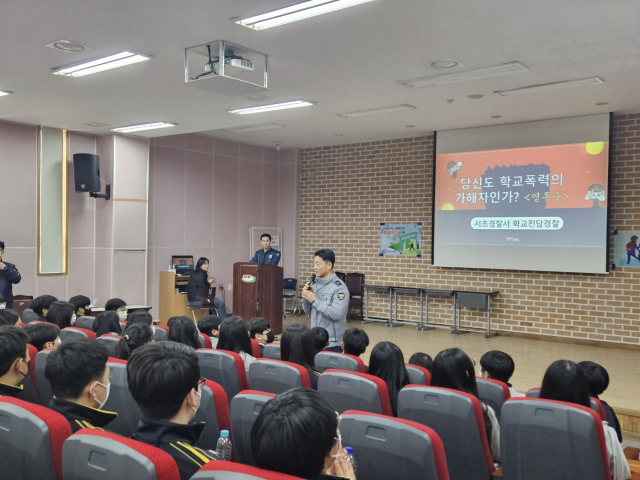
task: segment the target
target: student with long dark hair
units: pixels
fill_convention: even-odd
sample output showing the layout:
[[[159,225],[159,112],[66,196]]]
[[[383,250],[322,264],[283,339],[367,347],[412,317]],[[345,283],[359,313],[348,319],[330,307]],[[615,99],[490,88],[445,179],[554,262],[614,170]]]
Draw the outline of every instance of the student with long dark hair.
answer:
[[[204,257],[200,257],[197,262],[193,273],[190,275],[187,287],[187,299],[190,306],[198,308],[205,306],[216,308],[218,317],[223,320],[227,317],[226,310],[226,306],[221,299],[215,298],[212,306],[209,299],[198,298],[198,290],[211,288],[215,282],[215,278],[209,274],[209,260]]]
[[[122,335],[122,330],[121,326],[119,322],[119,318],[118,314],[114,311],[106,311],[99,314],[96,318],[93,324],[93,330],[97,338],[105,334],[110,333],[118,335]]]
[[[152,315],[145,311],[137,311],[132,313],[132,314],[128,316],[126,324],[125,329],[132,325],[137,324],[141,324],[149,326],[153,326],[153,320]]]
[[[457,348],[450,348],[440,352],[434,360],[431,381],[431,386],[451,389],[472,395],[479,399],[479,395],[476,380],[473,362],[465,352]],[[498,421],[494,411],[491,407],[480,402],[483,414],[485,424],[486,434],[494,461],[500,462],[500,429]]]
[[[57,325],[61,329],[75,325],[75,316],[73,304],[62,301],[56,301],[51,304],[47,310],[46,319],[47,322]]]
[[[39,351],[40,351],[46,348],[57,348],[60,344],[59,331],[55,325],[47,323],[39,323],[33,323],[27,324],[24,330],[27,334],[29,339],[29,344],[33,345]]]
[[[410,383],[410,378],[405,366],[404,359],[402,352],[397,345],[391,342],[379,342],[373,349],[370,356],[369,367],[369,374],[379,377],[387,384],[393,415],[397,417],[397,401],[399,392],[402,388]]]
[[[32,301],[31,306],[32,311],[38,315],[38,321],[47,321],[46,316],[50,307],[53,303],[57,301],[56,297],[49,295],[43,295],[38,297],[37,297]]]
[[[193,320],[185,316],[178,316],[176,317],[172,317],[168,320],[167,325],[169,329],[167,340],[183,344],[196,349],[200,348],[199,337],[199,332]]]
[[[266,403],[258,415],[251,430],[251,449],[256,467],[311,480],[326,480],[344,478],[355,480],[356,476],[341,444],[341,435],[339,429],[340,418],[326,399],[318,392],[302,388],[295,388],[278,395]]]
[[[217,349],[231,351],[239,354],[243,360],[245,366],[245,370],[248,374],[250,364],[256,360],[252,353],[252,348],[250,340],[248,327],[245,321],[241,317],[235,316],[224,319],[221,323],[219,331],[220,331]]]
[[[599,399],[603,405],[605,412],[608,425],[615,429],[619,441],[622,442],[622,437],[620,425],[616,415],[612,408],[604,400],[600,399],[600,395],[608,388],[610,382],[608,373],[606,369],[597,363],[589,361],[582,361],[576,365],[582,370],[586,377],[591,397]]]
[[[589,388],[586,376],[580,367],[572,361],[566,360],[557,360],[549,366],[544,376],[540,392],[540,398],[578,404],[591,409]],[[631,476],[631,472],[615,430],[606,422],[602,422],[606,441],[610,472],[613,480],[628,480]]]
[[[313,339],[311,332],[307,326],[300,324],[292,324],[285,329],[281,337],[281,360],[291,362],[302,366],[308,371],[311,389],[317,390],[318,379],[320,372],[316,369],[314,360]]]
[[[135,349],[140,347],[148,343],[155,341],[152,328],[150,326],[143,324],[135,324],[125,329],[125,331],[123,335],[116,345],[115,350],[115,357],[124,360],[128,360]]]

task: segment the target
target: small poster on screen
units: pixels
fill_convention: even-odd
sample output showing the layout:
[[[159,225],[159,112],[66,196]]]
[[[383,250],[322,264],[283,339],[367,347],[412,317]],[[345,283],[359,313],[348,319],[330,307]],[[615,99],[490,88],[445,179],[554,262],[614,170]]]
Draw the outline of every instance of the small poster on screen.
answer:
[[[422,241],[421,237],[422,223],[412,224],[390,224],[380,223],[381,245],[380,256],[395,256],[399,255],[410,256],[421,258],[421,245]]]
[[[616,230],[614,237],[614,258],[616,268],[623,267],[640,268],[640,231],[622,231]]]

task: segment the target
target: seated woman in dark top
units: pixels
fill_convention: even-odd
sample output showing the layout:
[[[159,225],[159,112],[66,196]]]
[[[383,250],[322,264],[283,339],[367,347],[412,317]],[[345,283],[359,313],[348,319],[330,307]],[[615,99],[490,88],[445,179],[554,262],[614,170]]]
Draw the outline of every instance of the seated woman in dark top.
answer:
[[[296,388],[276,396],[264,405],[252,427],[251,436],[251,448],[255,464],[260,468],[311,480],[326,480],[344,478],[355,480],[356,476],[350,463],[346,456],[346,450],[342,448],[339,428],[339,417],[326,399],[319,393],[308,389]]]
[[[198,290],[204,289],[208,290],[215,283],[215,278],[209,275],[209,259],[202,257],[198,259],[194,272],[190,276],[187,287],[187,299],[190,306],[198,308],[205,306],[215,307],[217,311],[217,316],[222,320],[227,317],[226,310],[226,306],[222,300],[217,298],[213,299],[213,305],[211,305],[208,299],[198,296]]]
[[[392,411],[394,416],[397,416],[397,400],[399,391],[405,386],[410,383],[410,378],[405,366],[404,359],[402,352],[393,342],[379,342],[373,349],[370,356],[369,367],[369,374],[379,377],[387,384]]]
[[[318,379],[320,372],[316,369],[314,361],[313,339],[309,328],[301,324],[292,324],[283,331],[281,338],[281,360],[298,364],[306,368],[309,374],[310,385],[312,389],[317,390]]]

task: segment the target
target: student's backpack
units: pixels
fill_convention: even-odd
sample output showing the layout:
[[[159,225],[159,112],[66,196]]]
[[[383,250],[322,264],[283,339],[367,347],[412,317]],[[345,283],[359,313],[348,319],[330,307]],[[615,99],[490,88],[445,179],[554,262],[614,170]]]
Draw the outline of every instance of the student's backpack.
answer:
[[[626,250],[631,253],[635,251],[636,247],[636,244],[633,242],[629,242],[626,246]]]

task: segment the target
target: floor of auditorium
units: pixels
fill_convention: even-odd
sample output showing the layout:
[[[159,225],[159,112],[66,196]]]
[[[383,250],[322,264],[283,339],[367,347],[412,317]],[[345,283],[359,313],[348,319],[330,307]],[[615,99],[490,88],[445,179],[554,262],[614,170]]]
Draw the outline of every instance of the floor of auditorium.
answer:
[[[403,352],[406,360],[414,353],[419,351],[427,353],[434,358],[439,351],[452,347],[460,348],[479,363],[479,359],[486,351],[495,349],[504,351],[513,357],[516,367],[514,375],[511,381],[516,391],[525,392],[531,388],[540,386],[546,368],[556,359],[568,359],[576,362],[590,360],[600,364],[606,368],[610,377],[610,386],[601,397],[617,410],[625,410],[635,413],[640,417],[640,351],[626,350],[537,340],[502,336],[493,337],[488,339],[478,333],[470,333],[462,335],[450,335],[449,330],[439,329],[427,331],[418,331],[412,326],[388,328],[382,323],[362,325],[360,321],[350,321],[346,328],[357,327],[366,331],[370,339],[370,347],[361,358],[368,364],[370,350],[378,341],[391,341],[398,345]],[[303,315],[295,316],[287,315],[284,319],[284,327],[292,323],[304,323],[309,325],[309,318]],[[636,440],[640,440],[639,433]]]

